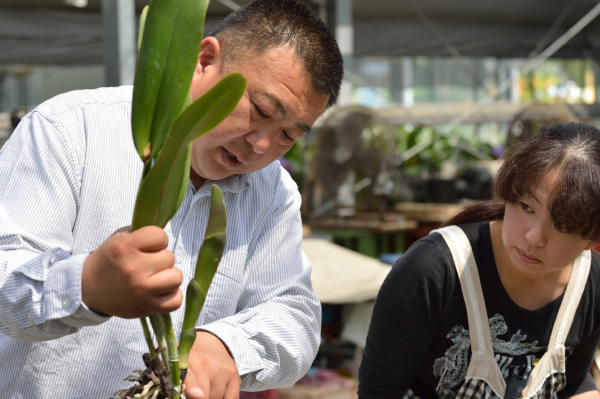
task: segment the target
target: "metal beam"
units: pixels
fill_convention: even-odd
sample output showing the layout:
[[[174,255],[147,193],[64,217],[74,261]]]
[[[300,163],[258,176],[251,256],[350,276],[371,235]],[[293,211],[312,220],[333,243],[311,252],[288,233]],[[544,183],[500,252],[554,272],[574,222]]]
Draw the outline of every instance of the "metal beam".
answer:
[[[137,50],[136,41],[136,37],[137,27],[135,13],[135,4],[134,0],[102,0],[102,9],[104,36],[104,63],[106,71],[106,86],[119,86],[133,83]]]
[[[342,105],[351,103],[353,86],[350,77],[354,71],[353,65],[354,43],[353,18],[353,0],[335,0],[335,14],[336,18],[335,25],[335,36],[342,55],[344,63],[345,75],[338,100],[338,104]]]

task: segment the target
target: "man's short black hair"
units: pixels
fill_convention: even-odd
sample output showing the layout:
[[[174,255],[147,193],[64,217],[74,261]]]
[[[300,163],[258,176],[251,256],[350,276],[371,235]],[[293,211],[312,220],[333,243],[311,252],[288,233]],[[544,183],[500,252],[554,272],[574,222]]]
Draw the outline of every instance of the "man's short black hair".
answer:
[[[330,96],[328,106],[334,104],[339,94],[343,76],[343,60],[334,35],[316,13],[306,5],[296,0],[256,0],[239,8],[225,18],[210,34],[219,40],[224,57],[225,67],[233,65],[250,54],[259,54],[269,49],[288,46],[294,47],[311,79],[314,90],[320,94]]]

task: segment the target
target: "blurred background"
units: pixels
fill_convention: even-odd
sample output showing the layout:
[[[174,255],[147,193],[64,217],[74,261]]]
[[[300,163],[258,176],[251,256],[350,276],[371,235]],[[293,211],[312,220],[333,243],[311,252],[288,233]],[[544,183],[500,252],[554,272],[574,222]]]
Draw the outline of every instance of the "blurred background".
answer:
[[[318,121],[313,133],[296,145],[283,162],[298,183],[305,198],[304,214],[307,221],[329,215],[348,217],[359,211],[388,210],[400,202],[455,203],[464,199],[481,199],[489,194],[486,180],[506,146],[532,134],[548,121],[577,120],[593,123],[600,117],[597,101],[600,35],[598,2],[589,0],[504,1],[438,0],[303,0],[320,14],[335,33],[345,58],[346,79],[338,104]],[[0,0],[0,143],[7,138],[20,117],[46,99],[70,90],[132,83],[136,53],[137,20],[146,0]],[[248,0],[212,0],[209,5],[205,30],[210,31],[224,16]],[[339,168],[328,168],[331,162]]]
[[[337,374],[355,378],[372,304],[380,284],[394,262],[413,243],[466,204],[491,197],[491,182],[505,148],[536,133],[543,125],[556,122],[577,121],[596,124],[600,118],[600,18],[600,3],[590,0],[505,0],[501,2],[493,0],[302,0],[323,18],[336,36],[345,60],[345,79],[339,101],[318,120],[311,133],[297,143],[281,162],[298,184],[302,194],[307,253],[313,264],[313,283],[324,304],[323,346],[313,370],[304,382],[313,391],[280,391],[280,398],[306,397],[341,398],[353,396],[354,380],[337,381]],[[24,115],[46,99],[70,90],[132,84],[135,64],[138,17],[147,0],[0,0],[0,147]],[[249,0],[211,0],[205,25],[208,33],[223,17]]]

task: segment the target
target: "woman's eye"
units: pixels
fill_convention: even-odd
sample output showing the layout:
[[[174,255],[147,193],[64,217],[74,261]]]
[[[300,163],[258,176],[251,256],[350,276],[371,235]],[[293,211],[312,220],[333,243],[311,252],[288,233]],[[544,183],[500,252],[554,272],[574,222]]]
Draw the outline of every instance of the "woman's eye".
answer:
[[[530,206],[523,202],[519,202],[520,207],[525,211],[528,212],[532,212],[532,210]]]
[[[568,234],[569,232],[566,226],[562,224],[555,224],[555,229],[561,233],[563,233]]]

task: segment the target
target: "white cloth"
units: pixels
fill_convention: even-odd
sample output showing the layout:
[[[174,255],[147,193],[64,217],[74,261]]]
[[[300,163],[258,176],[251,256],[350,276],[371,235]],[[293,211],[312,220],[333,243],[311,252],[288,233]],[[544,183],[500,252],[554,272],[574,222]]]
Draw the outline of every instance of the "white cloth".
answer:
[[[81,301],[81,271],[85,257],[117,229],[130,224],[142,166],[133,146],[130,128],[131,86],[72,92],[58,96],[41,105],[24,119],[0,152],[0,365],[0,390],[3,398],[109,398],[115,390],[129,386],[123,379],[135,369],[143,368],[141,354],[147,350],[139,320],[102,317],[88,310]],[[261,171],[216,182],[224,192],[228,226],[226,250],[214,279],[197,325],[218,335],[231,349],[242,378],[242,390],[259,390],[292,384],[306,372],[316,354],[320,339],[320,305],[311,287],[309,262],[302,252],[302,229],[300,215],[300,195],[291,177],[276,162]],[[206,184],[196,193],[190,183],[182,207],[165,229],[169,237],[169,245],[184,276],[183,291],[192,275],[198,251],[204,237],[209,207],[210,184]],[[171,315],[178,335],[182,320],[181,309]]]
[[[321,238],[304,237],[303,248],[312,266],[312,278],[314,290],[321,302],[331,304],[340,304],[359,303],[375,299],[380,288],[385,278],[391,269],[391,266],[376,259],[346,248]]]

